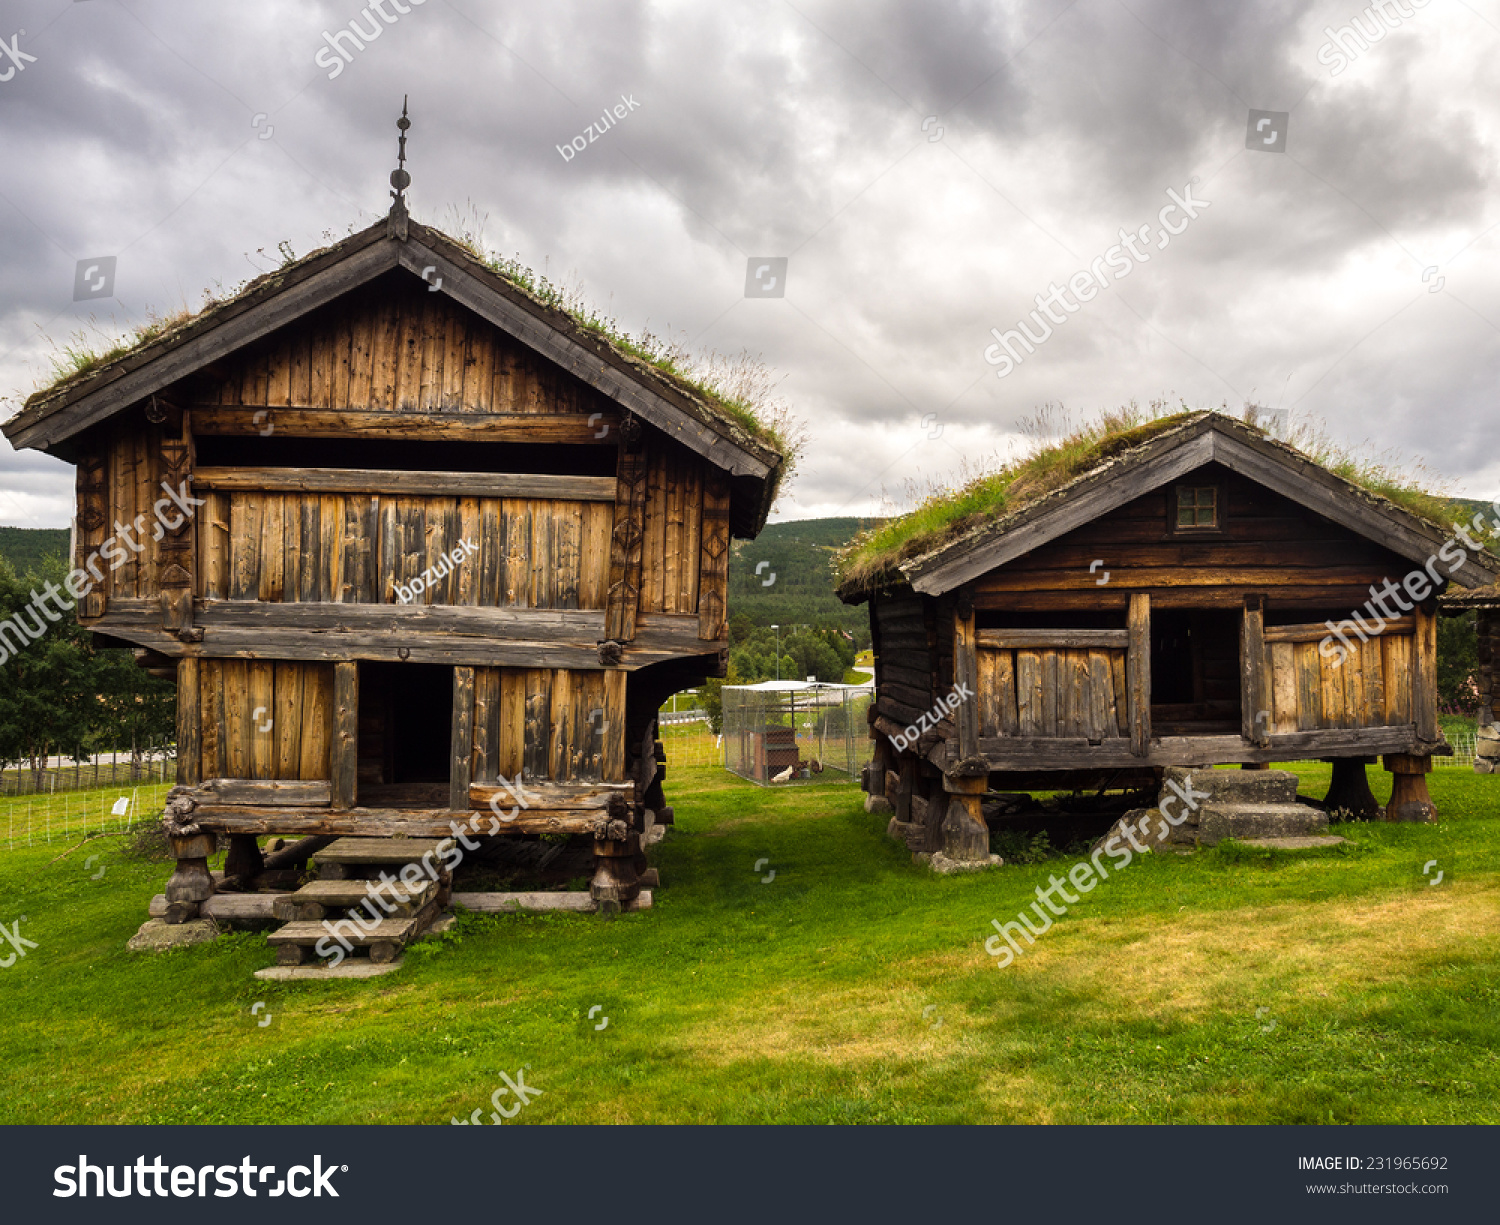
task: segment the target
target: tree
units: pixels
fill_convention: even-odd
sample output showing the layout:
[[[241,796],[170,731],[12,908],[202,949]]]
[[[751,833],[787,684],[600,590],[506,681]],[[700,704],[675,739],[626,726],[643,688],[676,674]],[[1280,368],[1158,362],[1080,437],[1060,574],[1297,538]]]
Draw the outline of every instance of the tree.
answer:
[[[15,763],[28,762],[39,776],[50,755],[83,756],[96,718],[89,638],[69,612],[54,623],[33,602],[33,596],[48,580],[58,584],[66,574],[60,561],[50,562],[21,578],[5,559],[0,559],[0,627],[9,656],[0,666],[0,761]]]
[[[1437,618],[1437,690],[1440,703],[1449,710],[1472,711],[1478,703],[1478,689],[1474,678],[1478,667],[1476,623],[1476,613],[1470,611],[1458,616]]]
[[[701,688],[700,695],[701,706],[707,715],[711,730],[716,735],[722,734],[723,714],[723,705],[722,690],[727,685],[734,686],[742,683],[731,658],[725,677],[708,679]]]

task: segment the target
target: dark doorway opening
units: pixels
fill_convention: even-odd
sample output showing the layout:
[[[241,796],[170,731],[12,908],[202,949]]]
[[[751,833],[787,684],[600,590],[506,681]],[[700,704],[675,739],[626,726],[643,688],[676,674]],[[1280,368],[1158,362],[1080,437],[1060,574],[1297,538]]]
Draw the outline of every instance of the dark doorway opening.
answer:
[[[1151,609],[1151,711],[1154,736],[1236,734],[1241,731],[1239,646],[1240,613],[1229,610],[1181,610]]]
[[[359,664],[358,804],[362,807],[445,808],[449,801],[453,668],[439,665],[363,662]]]

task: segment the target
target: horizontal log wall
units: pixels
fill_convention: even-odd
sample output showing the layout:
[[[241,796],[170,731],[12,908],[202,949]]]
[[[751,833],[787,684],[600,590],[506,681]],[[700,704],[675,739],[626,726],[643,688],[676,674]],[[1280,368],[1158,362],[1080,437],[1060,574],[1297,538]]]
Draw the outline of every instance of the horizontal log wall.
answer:
[[[198,670],[201,712],[201,778],[227,780],[329,780],[333,715],[334,665],[318,663],[201,659]]]
[[[598,610],[604,607],[611,508],[609,503],[551,500],[223,492],[206,494],[205,527],[199,531],[201,588],[203,598],[281,602],[398,603],[396,586],[408,587],[467,539],[480,547],[414,599],[412,603]]]

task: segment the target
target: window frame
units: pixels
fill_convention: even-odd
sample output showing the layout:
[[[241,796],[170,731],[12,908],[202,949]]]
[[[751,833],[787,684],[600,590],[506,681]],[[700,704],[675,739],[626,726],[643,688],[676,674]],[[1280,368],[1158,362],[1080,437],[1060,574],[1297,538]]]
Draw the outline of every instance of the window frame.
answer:
[[[1221,482],[1209,482],[1185,483],[1174,484],[1170,507],[1169,533],[1174,536],[1197,536],[1220,535],[1224,529],[1224,490]],[[1213,521],[1207,524],[1201,523],[1183,524],[1180,517],[1184,508],[1183,494],[1191,491],[1194,495],[1205,490],[1212,491],[1212,503]],[[1191,508],[1197,516],[1204,508],[1195,497]]]

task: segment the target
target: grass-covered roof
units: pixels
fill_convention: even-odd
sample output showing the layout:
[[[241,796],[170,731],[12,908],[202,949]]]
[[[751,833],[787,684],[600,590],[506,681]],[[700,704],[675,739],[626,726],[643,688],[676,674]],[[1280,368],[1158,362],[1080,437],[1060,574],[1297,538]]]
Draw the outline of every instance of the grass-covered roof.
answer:
[[[1064,433],[1062,437],[1042,439],[1050,423],[1046,414],[1026,424],[1035,442],[1026,454],[953,486],[933,488],[915,509],[855,538],[834,561],[841,595],[853,597],[907,581],[905,570],[960,540],[981,531],[987,536],[1005,531],[1007,522],[1051,494],[1065,497],[1067,488],[1112,463],[1129,463],[1132,452],[1173,431],[1185,431],[1207,418],[1222,415],[1204,410],[1173,409],[1159,402],[1145,408],[1131,404]],[[1249,427],[1295,455],[1312,462],[1377,499],[1419,517],[1444,532],[1469,518],[1461,506],[1427,488],[1421,474],[1407,475],[1392,464],[1359,456],[1329,439],[1325,433],[1305,425],[1287,431],[1267,412],[1251,404],[1236,425]]]
[[[794,465],[805,439],[786,405],[774,396],[774,381],[761,363],[746,353],[731,359],[714,353],[696,360],[677,344],[649,334],[633,337],[584,301],[580,292],[554,284],[516,260],[489,257],[471,237],[458,239],[413,222],[411,228],[452,256],[502,280],[511,291],[525,297],[536,312],[572,336],[608,350],[617,362],[646,380],[664,384],[712,429],[773,463],[772,483],[782,481]],[[314,265],[326,265],[384,233],[386,221],[298,258],[282,243],[283,264],[222,296],[207,294],[200,310],[185,307],[165,315],[155,315],[116,342],[92,346],[82,333],[57,349],[50,380],[28,397],[19,417],[36,418],[89,392],[90,386],[121,366],[135,367],[214,326],[218,321],[296,281]]]

